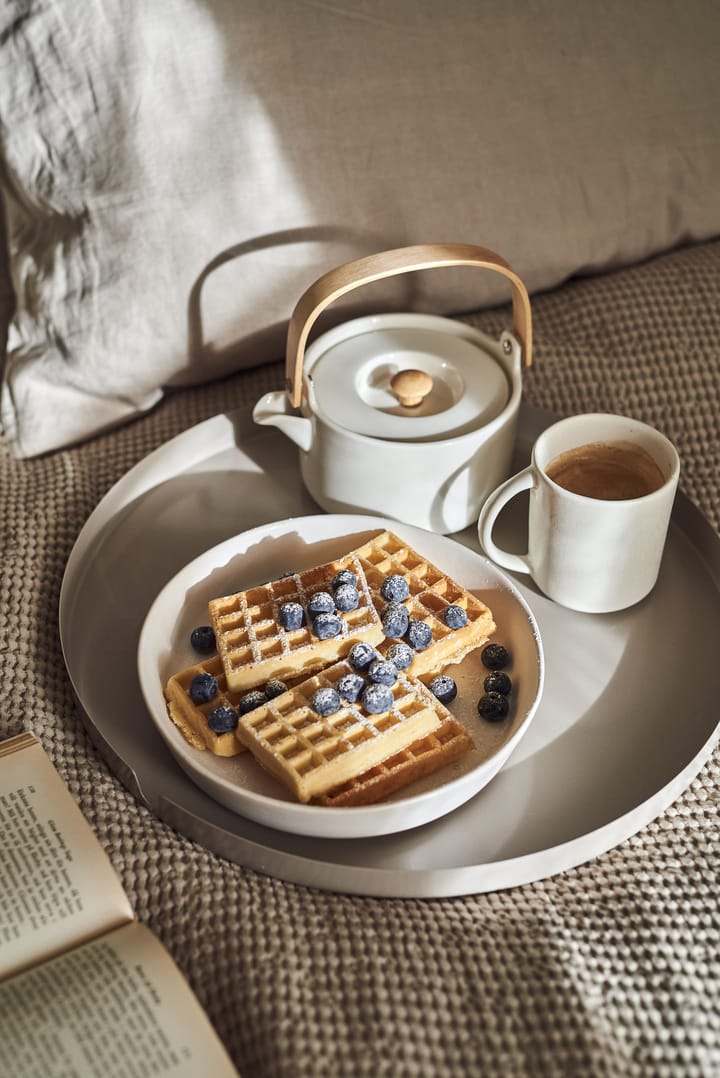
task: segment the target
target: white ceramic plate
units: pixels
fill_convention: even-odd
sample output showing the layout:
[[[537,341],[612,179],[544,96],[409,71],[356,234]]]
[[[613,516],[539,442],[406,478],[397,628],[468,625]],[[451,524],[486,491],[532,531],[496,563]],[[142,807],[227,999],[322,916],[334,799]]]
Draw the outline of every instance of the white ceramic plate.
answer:
[[[358,838],[402,832],[440,818],[475,796],[497,773],[528,730],[542,695],[544,667],[539,630],[531,611],[514,584],[489,561],[452,540],[394,522],[354,515],[323,515],[291,519],[252,529],[212,548],[189,563],[165,585],[150,608],[141,631],[138,650],[138,674],[143,695],[157,729],[183,771],[209,795],[238,814],[286,832],[328,838]],[[472,735],[476,747],[455,762],[377,805],[349,808],[331,808],[300,804],[246,752],[228,760],[191,747],[168,717],[162,689],[171,675],[200,660],[188,643],[192,628],[208,622],[207,601],[281,575],[284,571],[304,569],[340,556],[386,526],[393,530],[438,567],[481,598],[492,609],[498,628],[494,639],[508,646],[512,656],[512,705],[509,717],[497,725],[480,719],[476,707],[486,673],[477,650],[452,669],[460,691],[450,710]]]

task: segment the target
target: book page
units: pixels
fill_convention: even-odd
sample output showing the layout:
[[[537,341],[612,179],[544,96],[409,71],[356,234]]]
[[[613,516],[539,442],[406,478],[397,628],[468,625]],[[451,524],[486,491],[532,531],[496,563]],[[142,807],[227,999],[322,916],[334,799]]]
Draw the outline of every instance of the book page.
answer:
[[[110,860],[39,742],[29,734],[0,743],[0,979],[28,966],[133,918],[132,909]]]
[[[23,1078],[193,1078],[203,1075],[214,1078],[237,1078],[237,1073],[216,1034],[184,978],[163,945],[143,926],[134,922],[0,984],[0,1074]]]

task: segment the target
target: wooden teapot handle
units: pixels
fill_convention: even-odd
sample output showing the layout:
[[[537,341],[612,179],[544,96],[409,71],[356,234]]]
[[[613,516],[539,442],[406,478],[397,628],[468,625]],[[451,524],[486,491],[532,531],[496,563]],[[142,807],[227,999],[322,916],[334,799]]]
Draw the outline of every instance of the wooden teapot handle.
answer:
[[[447,266],[473,266],[497,271],[510,280],[512,287],[513,331],[520,343],[525,365],[530,366],[532,358],[532,328],[530,304],[526,287],[504,259],[489,249],[469,244],[447,243],[415,245],[374,254],[346,263],[327,272],[312,284],[299,299],[289,322],[286,352],[286,388],[293,407],[298,407],[302,399],[302,371],[306,343],[313,324],[325,308],[342,295],[365,284],[402,273]]]

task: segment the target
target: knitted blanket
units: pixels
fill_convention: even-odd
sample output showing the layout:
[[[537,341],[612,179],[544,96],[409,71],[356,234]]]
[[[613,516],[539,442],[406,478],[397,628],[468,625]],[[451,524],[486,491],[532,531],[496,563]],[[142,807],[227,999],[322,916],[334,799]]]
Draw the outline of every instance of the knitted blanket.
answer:
[[[1,451],[3,540],[0,564],[0,615],[3,682],[0,734],[8,736],[30,727],[37,733],[106,849],[139,916],[163,941],[187,977],[242,1074],[250,1076],[345,1075],[703,1075],[720,1074],[720,912],[718,815],[720,762],[717,752],[673,806],[634,837],[592,862],[554,877],[499,893],[433,900],[381,899],[322,892],[277,880],[222,859],[177,833],[137,802],[93,748],[74,703],[58,640],[57,608],[64,567],[77,534],[99,499],[131,466],[169,438],[219,411],[253,402],[282,381],[280,364],[170,394],[151,414],[82,445],[23,463]],[[614,274],[570,281],[558,290],[533,297],[536,360],[524,379],[526,402],[563,414],[595,410],[629,413],[662,429],[678,445],[683,463],[682,489],[720,530],[720,241],[679,250]],[[494,337],[509,321],[504,307],[467,317]]]

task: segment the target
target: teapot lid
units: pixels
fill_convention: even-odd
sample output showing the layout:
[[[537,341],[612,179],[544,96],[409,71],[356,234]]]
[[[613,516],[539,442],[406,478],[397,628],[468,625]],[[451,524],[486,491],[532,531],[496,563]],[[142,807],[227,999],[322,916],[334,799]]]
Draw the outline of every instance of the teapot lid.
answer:
[[[485,426],[500,414],[510,400],[511,388],[507,372],[483,346],[483,335],[463,323],[433,315],[393,314],[360,318],[336,327],[316,340],[307,350],[305,368],[312,408],[338,426],[355,433],[384,440],[425,442],[461,436]]]

